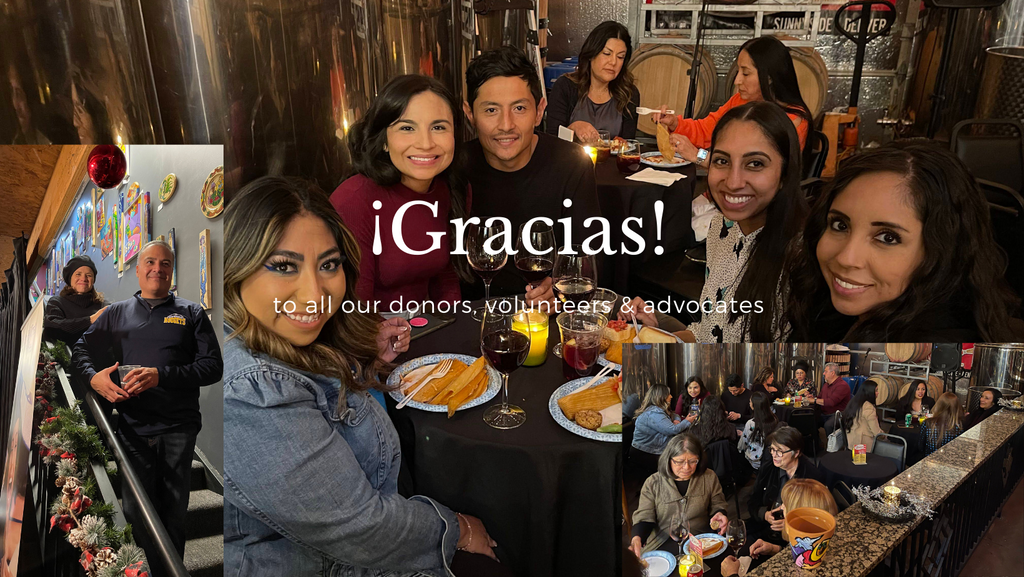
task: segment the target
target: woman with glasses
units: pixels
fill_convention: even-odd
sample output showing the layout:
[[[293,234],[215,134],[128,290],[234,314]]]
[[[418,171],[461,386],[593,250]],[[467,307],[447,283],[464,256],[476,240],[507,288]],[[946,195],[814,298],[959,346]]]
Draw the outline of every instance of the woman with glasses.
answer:
[[[783,517],[775,513],[782,511],[779,501],[782,487],[789,481],[796,478],[813,479],[823,482],[824,478],[812,460],[801,453],[804,443],[803,435],[793,427],[785,426],[778,429],[768,436],[766,443],[770,459],[763,458],[748,506],[751,517],[750,525],[763,527],[760,522],[761,518],[774,531],[780,531],[783,527]],[[760,514],[761,507],[767,508],[764,513]]]
[[[634,525],[629,548],[638,557],[644,552],[656,549],[666,541],[672,523],[678,515],[679,500],[687,496],[684,513],[688,521],[690,534],[696,535],[710,531],[712,521],[717,523],[718,533],[724,535],[728,527],[726,508],[727,503],[717,476],[708,467],[708,461],[700,441],[692,434],[685,433],[671,438],[659,459],[658,471],[647,479],[643,486],[638,507],[633,516]]]

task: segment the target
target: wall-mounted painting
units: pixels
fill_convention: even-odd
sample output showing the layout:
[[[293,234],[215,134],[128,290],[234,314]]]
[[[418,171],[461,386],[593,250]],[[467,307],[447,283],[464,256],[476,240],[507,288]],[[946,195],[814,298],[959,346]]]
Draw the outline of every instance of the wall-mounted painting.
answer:
[[[120,212],[116,200],[112,207],[108,223],[111,229],[113,262],[115,270],[120,271],[120,230]]]
[[[170,290],[171,293],[177,295],[176,267],[177,259],[175,233],[175,229],[171,228],[167,235],[166,241],[170,245],[174,259],[174,263],[172,267],[172,280]]]
[[[199,240],[200,296],[199,303],[204,309],[208,310],[212,308],[212,288],[210,278],[210,229],[204,229],[200,234]]]
[[[105,260],[113,250],[113,230],[108,220],[104,225],[100,233],[100,240],[101,260]]]
[[[148,237],[145,229],[148,222],[146,215],[148,205],[145,201],[147,195],[139,195],[125,210],[123,217],[123,222],[120,228],[123,240],[123,247],[121,252],[124,263],[130,262],[138,253]]]
[[[85,218],[84,222],[85,232],[84,237],[81,242],[83,247],[81,254],[85,254],[85,248],[94,245],[93,240],[93,204],[89,203],[85,208]]]
[[[77,211],[78,217],[77,226],[73,229],[75,232],[75,248],[76,254],[80,254],[84,253],[87,233],[86,223],[87,217],[87,211],[85,205],[79,207]]]
[[[49,286],[48,287],[49,270],[50,262],[45,262],[39,269],[34,280],[35,285],[39,288],[42,294],[48,294]]]
[[[92,193],[93,195],[93,212],[92,227],[93,231],[92,242],[92,246],[97,246],[100,242],[102,238],[102,231],[104,220],[103,192],[101,190],[94,188]]]
[[[58,257],[56,248],[52,249],[51,264],[51,273],[49,281],[50,293],[49,291],[50,296],[55,294],[56,284],[59,273]]]

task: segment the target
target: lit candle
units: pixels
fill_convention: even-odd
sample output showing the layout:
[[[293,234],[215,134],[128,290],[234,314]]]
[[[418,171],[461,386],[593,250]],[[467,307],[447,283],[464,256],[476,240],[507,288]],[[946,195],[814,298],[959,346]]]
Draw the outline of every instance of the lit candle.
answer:
[[[884,498],[885,502],[891,505],[898,506],[899,504],[899,497],[901,490],[893,485],[883,487]]]
[[[584,150],[591,158],[593,163],[596,165],[597,161],[597,152],[596,148],[589,146],[584,146]]]
[[[549,319],[547,315],[541,312],[523,312],[516,316],[513,323],[513,330],[531,335],[531,343],[528,355],[523,366],[538,366],[545,362],[547,353],[547,345],[549,329]]]

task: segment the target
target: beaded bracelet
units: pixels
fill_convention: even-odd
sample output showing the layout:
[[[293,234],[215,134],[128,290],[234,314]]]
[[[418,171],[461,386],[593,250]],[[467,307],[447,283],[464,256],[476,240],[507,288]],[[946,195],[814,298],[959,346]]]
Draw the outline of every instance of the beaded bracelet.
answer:
[[[457,516],[465,522],[469,530],[469,538],[465,547],[457,547],[458,550],[467,550],[471,547],[473,534],[472,526],[469,521],[465,519],[465,518],[461,513],[457,513]]]

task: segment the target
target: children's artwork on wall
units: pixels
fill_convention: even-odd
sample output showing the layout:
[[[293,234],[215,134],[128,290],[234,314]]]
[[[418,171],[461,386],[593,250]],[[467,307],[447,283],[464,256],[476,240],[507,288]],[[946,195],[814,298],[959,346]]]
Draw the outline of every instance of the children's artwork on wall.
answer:
[[[142,199],[137,197],[135,202],[130,204],[125,210],[123,217],[123,222],[120,229],[123,236],[123,241],[122,258],[124,263],[130,262],[138,253],[144,243],[145,234],[143,230],[144,225]]]
[[[113,250],[113,231],[109,221],[104,226],[100,234],[100,240],[101,260],[105,260]]]
[[[210,244],[209,246],[210,233],[210,229],[204,229],[200,234],[199,240],[200,296],[199,303],[204,309],[208,310],[212,308],[212,288],[210,280]]]
[[[34,281],[30,286],[29,294],[31,306],[35,306],[41,296],[40,290],[37,287]]]
[[[120,221],[119,210],[117,203],[115,202],[112,207],[108,223],[111,229],[113,262],[115,270],[120,270],[120,242],[119,237],[120,229],[119,225]]]
[[[77,211],[78,217],[77,226],[73,229],[75,232],[75,239],[74,243],[76,255],[84,253],[85,247],[85,242],[87,230],[86,227],[87,213],[85,205],[79,207]]]
[[[174,263],[172,266],[172,276],[170,292],[177,295],[176,266],[177,262],[177,258],[175,236],[175,229],[171,228],[167,235],[166,241],[170,245],[174,259]]]
[[[141,213],[142,231],[143,238],[142,243],[144,245],[152,240],[152,232],[150,208],[150,192],[146,192],[141,195],[141,202],[140,209]]]
[[[59,275],[59,257],[57,248],[56,247],[52,249],[51,266],[52,271],[49,284],[50,288],[50,294],[55,295],[56,282]]]
[[[85,234],[82,243],[83,248],[80,252],[84,255],[86,247],[94,246],[93,238],[93,204],[88,204],[85,208],[85,219],[84,223],[85,229]]]
[[[94,205],[95,223],[95,229],[97,232],[98,240],[103,238],[101,232],[107,222],[107,216],[105,210],[106,206],[102,195],[102,191],[98,191],[99,195]]]
[[[49,287],[48,284],[50,263],[47,261],[40,266],[34,280],[35,285],[40,289],[41,294],[48,294]]]
[[[137,182],[133,182],[129,187],[124,199],[124,204],[126,208],[134,203],[139,196],[141,191],[141,185]]]

